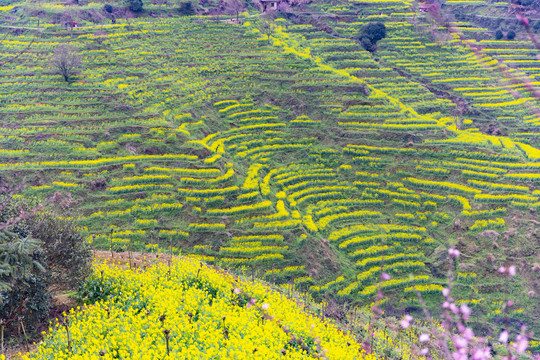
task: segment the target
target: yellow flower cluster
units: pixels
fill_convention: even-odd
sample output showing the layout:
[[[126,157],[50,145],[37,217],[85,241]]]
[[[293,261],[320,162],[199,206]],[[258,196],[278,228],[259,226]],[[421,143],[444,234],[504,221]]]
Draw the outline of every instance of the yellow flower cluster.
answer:
[[[383,215],[382,213],[377,211],[368,211],[360,210],[355,212],[335,214],[323,217],[316,224],[318,229],[323,230],[328,226],[333,223],[340,221],[346,221],[362,219],[373,218],[377,218]]]
[[[242,205],[229,208],[221,209],[208,209],[207,214],[212,216],[233,215],[238,215],[243,214],[247,212],[267,210],[267,209],[271,208],[272,204],[271,200],[267,200],[262,202],[254,204],[248,205]]]
[[[487,228],[492,229],[497,229],[504,228],[506,224],[503,218],[497,218],[493,220],[492,219],[484,220],[476,220],[474,224],[469,228],[472,231],[477,231],[487,229]]]
[[[179,175],[204,176],[218,176],[221,172],[219,169],[215,168],[192,169],[182,168],[176,168],[154,167],[144,168],[144,172],[157,173],[171,173]]]
[[[37,162],[32,163],[28,162],[24,163],[4,163],[0,164],[0,170],[14,169],[35,168],[78,168],[95,167],[112,165],[132,161],[166,160],[196,160],[199,158],[195,155],[177,154],[166,154],[164,155],[135,155],[123,157],[107,158],[103,158],[92,160],[55,161]]]
[[[114,194],[134,192],[143,191],[155,190],[159,190],[172,191],[174,187],[170,184],[142,184],[138,185],[132,185],[120,186],[110,187],[105,190],[108,192]]]
[[[452,194],[448,195],[448,197],[450,200],[461,205],[463,210],[465,211],[472,210],[469,200],[467,198],[457,195],[453,195]]]
[[[194,260],[184,259],[173,261],[169,268],[162,264],[141,272],[103,266],[96,266],[91,280],[110,290],[110,296],[92,306],[70,312],[67,321],[70,336],[68,341],[66,329],[58,324],[50,328],[46,337],[34,352],[24,356],[24,360],[78,360],[126,358],[159,359],[312,359],[324,357],[328,359],[376,359],[373,355],[364,354],[360,346],[351,336],[344,334],[334,326],[300,310],[297,304],[259,282],[254,283],[239,279],[207,267]],[[290,346],[291,341],[299,346]]]
[[[483,189],[494,191],[512,191],[520,193],[527,193],[531,190],[528,187],[508,184],[502,184],[483,181],[475,180],[466,180],[471,185]],[[515,175],[513,174],[507,174],[510,175]]]
[[[430,180],[418,179],[410,177],[404,179],[406,182],[417,187],[428,189],[433,189],[449,191],[456,191],[467,194],[478,194],[482,192],[480,190],[469,187],[463,185],[450,182],[428,181]]]
[[[195,189],[181,188],[177,189],[179,194],[182,196],[193,197],[212,197],[217,196],[228,195],[236,193],[240,190],[238,186],[232,186],[227,188],[207,189]]]

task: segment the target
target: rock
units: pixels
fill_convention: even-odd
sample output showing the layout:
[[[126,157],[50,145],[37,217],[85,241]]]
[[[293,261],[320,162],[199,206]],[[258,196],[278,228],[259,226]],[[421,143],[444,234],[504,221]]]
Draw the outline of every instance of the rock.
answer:
[[[474,253],[478,252],[479,248],[476,244],[472,243],[469,243],[466,247],[466,252],[470,254],[470,253]]]
[[[485,230],[477,235],[476,237],[477,239],[482,238],[486,238],[491,241],[494,242],[502,235],[496,231],[492,230]]]
[[[476,266],[475,264],[461,263],[458,266],[459,269],[465,272],[474,272],[475,268],[476,270]]]

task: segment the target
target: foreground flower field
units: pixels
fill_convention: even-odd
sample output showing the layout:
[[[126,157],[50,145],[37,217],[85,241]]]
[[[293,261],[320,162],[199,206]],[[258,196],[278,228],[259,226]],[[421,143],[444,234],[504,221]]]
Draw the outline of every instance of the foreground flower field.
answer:
[[[360,345],[351,336],[345,335],[333,325],[325,322],[301,310],[298,304],[260,282],[253,282],[237,279],[224,272],[212,269],[192,259],[175,259],[170,266],[162,264],[140,271],[102,265],[96,265],[92,276],[86,286],[86,293],[89,300],[101,298],[98,302],[78,311],[72,310],[66,320],[51,327],[47,336],[34,353],[27,355],[23,359],[127,359],[300,359],[315,358],[338,359],[376,359],[371,355],[363,353]]]

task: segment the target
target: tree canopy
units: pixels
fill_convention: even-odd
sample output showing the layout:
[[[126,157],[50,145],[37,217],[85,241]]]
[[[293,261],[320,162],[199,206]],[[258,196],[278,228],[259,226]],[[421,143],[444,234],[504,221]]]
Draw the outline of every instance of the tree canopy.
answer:
[[[364,48],[369,51],[376,51],[376,43],[380,40],[386,37],[386,28],[384,24],[380,22],[374,23],[369,23],[363,26],[360,31],[359,35],[359,39]]]

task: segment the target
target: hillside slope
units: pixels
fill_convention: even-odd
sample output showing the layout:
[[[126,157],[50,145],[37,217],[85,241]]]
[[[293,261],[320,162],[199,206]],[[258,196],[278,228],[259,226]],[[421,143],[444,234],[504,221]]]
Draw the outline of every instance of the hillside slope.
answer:
[[[47,24],[43,33],[6,36],[2,56],[0,93],[6,105],[1,109],[0,173],[4,182],[27,180],[23,195],[54,203],[72,217],[98,249],[181,252],[193,258],[226,267],[246,266],[254,275],[279,283],[290,283],[319,297],[366,304],[372,303],[383,271],[393,278],[383,284],[389,314],[420,310],[415,291],[420,291],[432,305],[440,301],[447,270],[447,248],[455,246],[464,254],[456,270],[456,298],[473,306],[477,327],[488,331],[500,326],[500,301],[512,296],[518,303],[512,325],[537,324],[539,279],[533,270],[538,258],[537,210],[540,206],[538,124],[526,87],[513,86],[524,97],[516,101],[505,86],[497,82],[493,58],[476,58],[472,49],[455,37],[435,43],[428,19],[410,9],[410,3],[396,2],[365,2],[324,9],[339,15],[330,34],[310,24],[294,25],[280,18],[267,34],[261,34],[257,15],[241,25],[210,21],[203,17],[156,19],[146,18],[124,23],[80,27],[73,36],[58,25]],[[49,71],[49,60],[57,45],[69,42],[83,57],[83,70],[71,84]],[[374,56],[352,39],[364,23],[383,20],[388,32]],[[526,43],[485,43],[495,53],[527,53]],[[509,281],[496,271],[498,266],[516,264],[520,276]],[[535,80],[536,69],[521,69]]]

